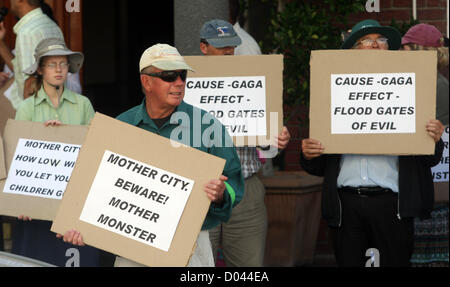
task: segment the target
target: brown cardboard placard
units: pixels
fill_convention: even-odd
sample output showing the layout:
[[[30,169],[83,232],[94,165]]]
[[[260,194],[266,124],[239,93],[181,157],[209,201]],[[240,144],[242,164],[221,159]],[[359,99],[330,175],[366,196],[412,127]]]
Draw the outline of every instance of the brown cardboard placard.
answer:
[[[45,127],[43,123],[23,121],[18,121],[9,119],[7,123],[4,134],[4,142],[6,169],[8,173],[12,162],[19,139],[25,139],[81,145],[83,142],[88,128],[85,126],[65,125],[58,127]],[[60,204],[62,200],[44,198],[22,195],[5,193],[4,188],[6,180],[0,180],[0,211],[1,215],[17,217],[21,215],[29,216],[33,219],[52,221],[55,217]]]
[[[424,128],[429,120],[435,119],[436,99],[437,56],[435,51],[416,51],[412,52],[402,51],[358,50],[328,50],[326,51],[313,51],[311,57],[311,88],[310,111],[310,137],[319,140],[325,147],[325,154],[378,154],[401,155],[427,155],[434,154],[435,144]],[[333,113],[337,113],[335,108],[332,113],[332,77],[336,75],[345,75],[350,76],[362,74],[415,74],[415,106],[414,110],[415,116],[415,132],[401,133],[395,133],[391,130],[378,134],[367,133],[359,134],[342,134],[332,133]],[[410,127],[414,127],[414,122],[409,121]],[[370,99],[362,103],[364,107]],[[388,93],[392,86],[384,91]],[[380,112],[386,111],[386,105]],[[381,123],[374,128],[381,127]],[[387,125],[395,129],[392,124]],[[394,93],[392,100],[396,98]]]
[[[9,118],[10,119],[14,119],[16,111],[15,110],[11,104],[11,102],[4,96],[4,92],[8,90],[14,81],[14,78],[12,78],[6,82],[5,85],[0,88],[0,134],[2,134],[5,126]]]
[[[142,264],[154,267],[167,266],[186,266],[194,248],[196,240],[211,203],[201,187],[213,178],[219,178],[225,165],[225,160],[186,146],[176,148],[172,146],[170,140],[144,130],[97,113],[92,121],[85,141],[66,191],[57,216],[53,223],[52,231],[61,234],[73,229],[80,231],[86,244],[99,248]],[[172,242],[167,252],[118,232],[110,231],[83,220],[92,198],[102,193],[109,198],[98,205],[93,205],[100,216],[97,224],[106,216],[114,217],[109,213],[107,203],[110,197],[129,196],[136,200],[137,194],[124,193],[116,188],[119,181],[111,172],[111,180],[110,184],[97,185],[99,174],[104,174],[104,165],[107,153],[113,153],[123,158],[128,158],[143,165],[154,167],[195,181],[192,191],[182,212],[181,218],[176,228]],[[130,178],[129,171],[123,170],[123,178],[122,182]],[[137,204],[144,208],[147,202],[145,198],[140,200]],[[138,218],[132,217],[126,226],[134,225]],[[124,211],[117,210],[120,216],[124,216]],[[141,175],[136,175],[139,180]]]
[[[1,136],[0,137],[0,181],[4,180],[5,179],[7,174],[6,173],[5,160],[3,144],[3,140]]]
[[[278,135],[283,126],[283,55],[261,55],[255,56],[187,56],[184,60],[196,71],[188,73],[185,101],[213,113],[226,126],[221,116],[216,113],[229,109],[233,114],[233,118],[242,117],[250,120],[248,125],[230,125],[228,131],[233,138],[236,146],[258,145],[263,147],[274,143],[274,137]],[[223,81],[223,86],[217,86],[209,85],[209,90],[202,87],[199,94],[195,94],[196,104],[188,100],[190,93],[199,89],[189,89],[192,80],[198,78],[208,78],[212,80]],[[260,115],[259,111],[263,111],[266,116],[266,136],[244,136],[250,129],[251,121]],[[220,95],[211,103],[211,109],[199,102],[200,94],[207,97]],[[259,108],[258,96],[263,96],[263,93],[257,91],[251,96],[250,94],[259,88],[265,93],[265,111]],[[257,86],[260,78],[265,79],[265,85]],[[231,128],[241,132],[238,136],[234,136]],[[238,96],[242,95],[241,100],[227,96]],[[271,119],[277,121],[271,125]],[[270,113],[277,113],[272,118]]]

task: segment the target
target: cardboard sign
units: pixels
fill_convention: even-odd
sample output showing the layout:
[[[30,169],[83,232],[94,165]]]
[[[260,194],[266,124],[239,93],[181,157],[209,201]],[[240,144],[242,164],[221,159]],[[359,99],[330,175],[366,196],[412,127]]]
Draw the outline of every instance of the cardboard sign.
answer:
[[[0,88],[0,134],[2,134],[5,126],[9,118],[10,119],[14,119],[16,111],[15,110],[11,104],[10,100],[4,96],[5,92],[6,91],[10,88],[14,81],[14,78],[11,79],[5,83],[5,85]]]
[[[432,168],[432,173],[435,184],[435,202],[449,202],[449,127],[447,126],[443,135],[442,138],[444,142],[444,147],[443,156],[439,164]]]
[[[6,173],[5,160],[4,155],[3,140],[1,136],[0,137],[0,181],[4,180],[6,177]]]
[[[87,126],[74,126],[64,125],[60,127],[45,127],[43,123],[9,120],[6,126],[4,135],[6,168],[8,173],[8,179],[0,181],[0,214],[15,217],[22,215],[28,216],[34,219],[51,221],[55,218],[66,186],[77,157],[78,152],[87,132]]]
[[[59,211],[51,231],[61,234],[73,229],[80,231],[86,244],[96,247],[145,265],[158,267],[163,266],[186,266],[194,249],[195,243],[209,208],[210,203],[202,187],[211,180],[221,176],[226,161],[186,146],[174,147],[168,139],[97,113],[93,120],[66,191]]]
[[[266,146],[274,143],[274,137],[278,135],[283,125],[283,55],[265,55],[263,56],[199,56],[185,57],[186,62],[197,72],[190,72],[186,84],[185,101],[191,105],[196,106],[209,112],[217,118],[226,127],[229,134],[234,140],[236,146]]]
[[[401,155],[434,155],[435,143],[425,130],[425,126],[428,121],[435,118],[437,65],[436,52],[428,51],[407,52],[403,51],[333,50],[328,51],[312,51],[311,61],[310,137],[321,141],[327,154],[378,154]]]
[[[5,193],[61,200],[74,167],[81,147],[80,145],[74,145],[57,142],[40,141],[20,138],[15,153],[10,166],[8,175],[3,192]]]

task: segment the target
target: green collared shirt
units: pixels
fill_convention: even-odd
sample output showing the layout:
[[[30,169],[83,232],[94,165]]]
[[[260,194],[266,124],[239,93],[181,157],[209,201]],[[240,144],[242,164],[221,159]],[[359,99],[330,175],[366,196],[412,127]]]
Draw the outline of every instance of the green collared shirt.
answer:
[[[177,108],[169,121],[159,129],[147,113],[145,99],[142,104],[131,109],[117,117],[117,119],[132,125],[192,147],[207,153],[217,156],[226,160],[226,164],[223,173],[228,179],[227,184],[227,189],[224,195],[224,202],[222,206],[211,204],[209,211],[203,225],[202,230],[208,230],[223,222],[227,222],[230,218],[232,209],[240,202],[244,194],[244,182],[241,172],[241,167],[239,159],[231,139],[226,130],[220,123],[204,110],[201,110],[183,102]],[[221,132],[220,138],[215,139],[216,135],[209,137],[205,136],[206,132],[210,132],[213,126],[218,127]],[[170,138],[174,134],[176,138]]]
[[[64,124],[75,125],[88,125],[95,114],[95,112],[89,99],[81,95],[75,93],[65,88],[60,100],[58,108],[54,107],[50,99],[46,93],[43,87],[37,92],[37,94],[27,99],[20,104],[16,114],[16,120],[39,122],[45,122],[49,120],[58,120]]]

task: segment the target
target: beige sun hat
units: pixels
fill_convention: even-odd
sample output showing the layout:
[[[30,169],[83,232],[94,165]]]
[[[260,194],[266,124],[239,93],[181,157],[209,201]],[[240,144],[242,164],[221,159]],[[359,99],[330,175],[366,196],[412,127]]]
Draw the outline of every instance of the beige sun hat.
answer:
[[[157,44],[147,49],[147,50],[142,54],[139,67],[141,72],[148,67],[153,66],[164,71],[187,70],[194,71],[185,61],[176,48],[166,44]]]
[[[81,68],[83,64],[84,59],[84,55],[79,52],[74,52],[68,49],[63,39],[55,38],[49,38],[41,41],[38,45],[35,50],[35,63],[30,67],[23,72],[29,75],[34,74],[37,70],[42,58],[49,56],[67,56],[69,63],[69,72],[73,74],[78,73]]]

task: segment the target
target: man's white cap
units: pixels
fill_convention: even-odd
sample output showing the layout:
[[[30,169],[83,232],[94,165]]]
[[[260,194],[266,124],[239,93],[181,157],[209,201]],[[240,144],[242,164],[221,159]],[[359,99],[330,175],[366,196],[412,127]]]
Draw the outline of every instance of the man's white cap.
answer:
[[[140,61],[140,73],[146,68],[150,66],[153,66],[164,71],[187,70],[194,71],[185,61],[176,48],[166,44],[156,44],[145,51],[142,55]]]

